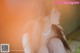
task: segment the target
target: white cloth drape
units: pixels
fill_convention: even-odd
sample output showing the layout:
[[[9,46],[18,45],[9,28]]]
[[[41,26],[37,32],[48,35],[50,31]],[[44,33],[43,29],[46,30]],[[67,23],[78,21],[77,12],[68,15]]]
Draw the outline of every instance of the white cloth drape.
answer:
[[[57,13],[55,12],[55,10],[52,10],[51,18],[48,17],[47,16],[44,18],[44,21],[45,21],[44,29],[43,29],[44,30],[42,34],[42,37],[43,37],[43,43],[38,53],[49,53],[50,52],[50,53],[66,53],[66,51],[61,40],[57,38],[53,38],[49,43],[47,43],[48,39],[51,37],[54,36],[54,35],[51,34],[54,34],[54,32],[51,32],[51,24],[52,24],[52,20],[51,20],[53,18],[53,22],[54,22],[54,19],[56,19],[57,20],[57,16],[59,20],[59,15],[57,15]],[[24,51],[25,53],[34,53],[34,52],[31,52],[31,50],[28,43],[28,37],[27,36],[28,34],[24,34],[22,38],[22,44],[23,44]],[[33,35],[36,35],[36,33],[38,32],[37,30],[38,30],[39,26],[38,22],[35,23],[33,28],[35,29],[33,30]],[[47,44],[48,44],[48,46],[49,48],[47,48]],[[54,25],[55,23],[53,23]],[[52,15],[54,15],[52,16]],[[48,50],[48,49],[50,49]],[[51,22],[51,23],[50,22]],[[49,50],[50,50],[50,51]]]

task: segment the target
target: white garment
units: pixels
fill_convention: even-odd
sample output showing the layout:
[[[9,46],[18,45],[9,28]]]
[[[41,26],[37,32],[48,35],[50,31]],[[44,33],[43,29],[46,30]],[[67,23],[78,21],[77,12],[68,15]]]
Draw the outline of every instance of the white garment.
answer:
[[[47,42],[49,39],[50,38],[55,35],[52,35],[52,33],[54,34],[54,32],[51,32],[51,24],[50,21],[51,19],[49,17],[47,17],[44,20],[45,21],[45,25],[43,30],[44,30],[43,33],[42,33],[43,37],[42,38],[43,38],[43,43],[38,53],[49,53],[50,52],[50,53],[66,53],[65,49],[61,41],[59,39],[53,38],[48,45],[49,48],[47,48]],[[24,34],[22,38],[22,44],[23,44],[24,51],[25,53],[31,53],[31,49],[30,49],[29,44],[28,44],[29,42],[28,42],[28,37],[27,37],[27,34]],[[37,22],[33,25],[37,27],[34,27],[34,30],[33,31],[35,31],[33,32],[33,35],[36,35],[36,32],[39,32],[37,31],[39,27],[39,23]],[[50,52],[50,51],[52,51],[52,52]],[[53,18],[55,18],[53,17]],[[48,50],[48,49],[50,49]],[[49,50],[51,50],[49,51]],[[54,11],[53,11],[54,12]],[[52,16],[51,17],[52,17]],[[56,17],[57,18],[57,17]],[[34,52],[33,53],[34,53]]]
[[[62,43],[61,40],[58,39],[58,38],[53,38],[48,45],[49,48],[47,48],[47,46],[45,44],[44,45],[42,45],[42,47],[40,48],[39,53],[49,53],[49,50],[50,50],[50,53],[67,53]],[[31,50],[28,44],[28,38],[27,38],[27,34],[25,34],[23,36],[22,42],[23,42],[23,48],[24,48],[24,51],[25,53],[31,53]],[[48,49],[50,49],[48,50]]]
[[[22,38],[22,42],[24,50],[25,53],[31,53],[31,49],[29,45],[29,41],[27,36],[29,35],[27,34],[23,34]]]
[[[51,51],[48,52],[53,53],[67,53],[66,49],[65,49],[63,44],[61,40],[57,38],[53,38],[49,43],[48,45],[48,49]]]

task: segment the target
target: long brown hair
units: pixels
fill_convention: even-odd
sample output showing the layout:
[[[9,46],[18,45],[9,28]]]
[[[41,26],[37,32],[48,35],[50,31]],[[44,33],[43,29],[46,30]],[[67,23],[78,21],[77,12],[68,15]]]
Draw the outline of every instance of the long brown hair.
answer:
[[[63,30],[56,25],[53,24],[52,26],[52,30],[57,34],[54,35],[58,35],[56,37],[60,39],[62,42],[66,50],[67,49],[69,53],[71,50],[65,38],[64,37],[63,32],[62,34]]]

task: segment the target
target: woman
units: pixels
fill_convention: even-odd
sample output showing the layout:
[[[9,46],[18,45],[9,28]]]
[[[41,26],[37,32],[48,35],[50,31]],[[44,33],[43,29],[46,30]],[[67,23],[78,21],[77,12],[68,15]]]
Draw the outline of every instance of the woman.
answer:
[[[66,39],[62,31],[63,31],[59,25],[58,26],[59,22],[59,19],[60,15],[57,11],[53,9],[52,5],[49,3],[52,3],[48,0],[35,0],[35,1],[31,3],[30,1],[30,7],[33,9],[35,5],[32,4],[37,4],[36,9],[39,9],[37,10],[36,11],[36,12],[38,16],[35,16],[38,18],[35,18],[32,20],[28,22],[27,26],[31,26],[30,30],[26,30],[26,31],[23,36],[22,39],[23,46],[24,50],[25,53],[70,53],[68,52],[70,49],[66,42]],[[29,15],[33,17],[35,15]]]
[[[70,51],[70,49],[66,41],[65,35],[64,35],[62,27],[59,25],[60,13],[56,10],[52,10],[52,12],[50,17],[50,21],[51,27],[50,25],[51,30],[51,34],[49,36],[51,35],[52,36],[48,38],[48,42],[47,44],[49,52],[50,53],[69,53]]]

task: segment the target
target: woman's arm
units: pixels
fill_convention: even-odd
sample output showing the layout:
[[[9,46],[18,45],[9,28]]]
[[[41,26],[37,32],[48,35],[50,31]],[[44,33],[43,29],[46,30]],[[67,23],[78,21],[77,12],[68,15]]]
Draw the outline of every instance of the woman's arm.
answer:
[[[48,46],[49,53],[66,53],[66,51],[63,44],[61,40],[57,38],[53,38],[49,41]]]

